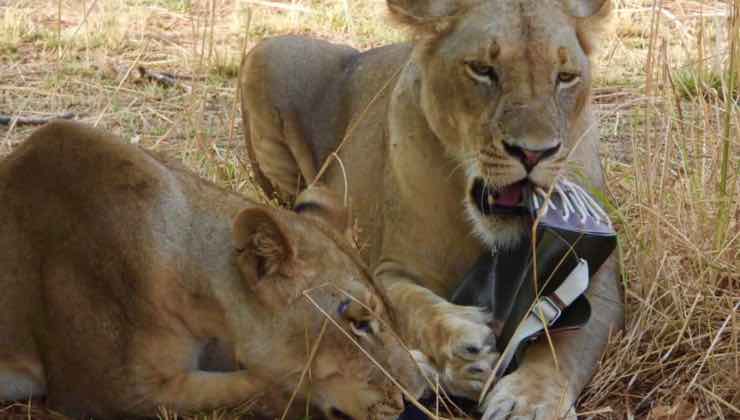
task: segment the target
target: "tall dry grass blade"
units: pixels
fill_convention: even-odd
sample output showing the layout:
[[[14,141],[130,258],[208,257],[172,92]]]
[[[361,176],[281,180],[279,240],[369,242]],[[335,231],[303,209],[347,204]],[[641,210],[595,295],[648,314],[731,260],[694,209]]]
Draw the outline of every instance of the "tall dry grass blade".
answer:
[[[655,59],[655,52],[658,39],[658,35],[660,24],[660,18],[662,14],[660,11],[662,8],[663,0],[653,0],[651,15],[649,44],[647,54],[646,72],[645,91],[648,96],[652,96],[653,94]]]
[[[351,13],[350,0],[342,0],[343,10],[344,10],[346,26],[344,29],[350,33],[354,33],[354,28],[353,21]]]
[[[726,318],[718,330],[715,336],[705,354],[699,366],[696,370],[696,372],[688,386],[686,387],[685,394],[689,393],[693,387],[697,380],[706,362],[709,358],[713,352],[726,328],[729,323],[733,318],[734,314],[740,309],[740,300],[735,305],[730,314]]]
[[[211,3],[209,19],[209,28],[208,49],[207,62],[211,63],[212,58],[214,49],[214,33],[216,24],[215,19],[216,21],[216,8],[217,0],[211,0]]]
[[[62,4],[62,0],[57,0],[57,25],[56,29],[57,51],[57,59],[61,65],[61,60],[63,56],[62,45],[62,12],[63,7]]]
[[[291,395],[282,415],[280,420],[286,420],[287,415],[292,404],[296,396],[298,391],[302,385],[307,373],[309,371],[324,336],[328,323],[325,319],[321,327],[319,334],[310,351],[308,358],[297,383]]]
[[[346,132],[346,133],[331,155],[326,158],[316,175],[315,179],[310,182],[311,187],[315,185],[323,176],[325,172],[333,161],[335,156],[338,156],[345,144],[352,135],[359,124],[364,119],[365,115],[375,103],[388,89],[392,87],[392,84],[406,67],[408,62],[401,65],[387,81],[381,87],[369,101],[349,127]]]
[[[740,12],[740,0],[735,0],[727,6],[731,8],[728,32],[729,36],[729,61],[726,73],[728,82],[724,84],[724,99],[725,105],[723,127],[723,141],[720,162],[719,198],[719,205],[715,235],[715,247],[720,249],[726,237],[729,223],[729,210],[731,206],[730,197],[728,193],[728,185],[731,180],[729,171],[731,156],[730,146],[733,141],[733,117],[736,105],[738,87],[737,86],[737,58],[738,54],[737,47],[738,36],[740,36],[740,22],[737,17]]]

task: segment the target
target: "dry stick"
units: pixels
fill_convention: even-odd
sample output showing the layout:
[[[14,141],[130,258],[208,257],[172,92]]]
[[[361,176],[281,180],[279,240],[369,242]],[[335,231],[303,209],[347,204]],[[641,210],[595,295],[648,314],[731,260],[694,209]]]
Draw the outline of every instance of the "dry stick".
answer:
[[[66,112],[66,113],[44,117],[30,117],[18,116],[14,117],[9,115],[0,114],[0,125],[13,125],[17,126],[26,125],[43,125],[53,120],[58,119],[75,119],[75,114],[70,112]]]
[[[319,347],[328,324],[326,320],[325,320],[322,325],[319,335],[310,352],[309,357],[300,375],[298,383],[294,389],[293,392],[281,417],[281,420],[285,420],[288,412],[294,400],[297,393],[301,386],[306,374],[309,370],[312,364]]]
[[[8,151],[12,150],[11,139],[11,135],[16,127],[16,123],[12,122],[6,131],[4,140],[3,144],[7,147]],[[17,109],[26,109],[27,106],[31,98],[26,98],[21,106],[16,106]]]
[[[260,6],[285,10],[299,12],[309,14],[314,14],[315,12],[311,9],[302,6],[269,1],[259,0],[247,0],[246,4],[252,4]]]
[[[604,407],[606,408],[601,408],[593,410],[582,412],[577,413],[578,418],[582,418],[587,416],[591,416],[614,413],[613,412],[615,411],[610,407]]]
[[[343,328],[311,297],[308,290],[303,292],[303,296],[323,314],[326,318],[331,323],[357,347],[406,397],[414,406],[431,418],[437,420],[447,420],[446,418],[438,417],[417,401],[414,395],[409,392],[371,355]]]
[[[139,65],[137,68],[139,75],[142,79],[146,79],[150,81],[153,81],[165,87],[181,87],[188,93],[192,92],[192,87],[181,83],[178,81],[175,75],[167,73],[162,73],[156,72],[146,69],[143,65]]]
[[[344,184],[343,206],[346,208],[348,205],[348,179],[346,170],[344,165],[341,159],[336,152],[332,152],[332,155],[336,160],[340,166],[342,173]]]

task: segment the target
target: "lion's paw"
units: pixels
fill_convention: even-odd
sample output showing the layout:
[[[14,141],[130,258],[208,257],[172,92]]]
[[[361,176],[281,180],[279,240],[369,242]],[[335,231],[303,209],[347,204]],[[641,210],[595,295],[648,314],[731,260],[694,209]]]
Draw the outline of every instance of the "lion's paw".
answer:
[[[481,420],[577,420],[573,404],[575,400],[569,392],[551,378],[540,375],[529,375],[524,371],[515,371],[501,379],[486,398],[485,405],[485,412]]]
[[[490,314],[478,308],[456,305],[449,303],[435,304],[435,315],[425,326],[423,354],[426,360],[416,357],[426,372],[438,375],[440,382],[448,392],[454,395],[477,399],[497,360],[499,355],[496,351],[495,338],[489,325],[491,318]]]

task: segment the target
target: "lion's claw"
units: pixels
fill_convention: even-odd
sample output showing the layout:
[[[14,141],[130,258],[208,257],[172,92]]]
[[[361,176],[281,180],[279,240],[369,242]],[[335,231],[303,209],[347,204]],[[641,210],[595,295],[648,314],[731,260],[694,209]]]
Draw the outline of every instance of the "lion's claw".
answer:
[[[491,319],[490,314],[478,308],[445,303],[436,305],[437,315],[427,324],[424,339],[423,358],[416,357],[426,372],[436,374],[441,384],[450,394],[476,399],[489,376],[499,355],[496,351],[495,338],[488,325]]]
[[[504,377],[496,384],[486,399],[485,410],[482,420],[577,420],[573,406],[574,398],[558,384],[545,376],[528,375],[525,370],[514,372]]]

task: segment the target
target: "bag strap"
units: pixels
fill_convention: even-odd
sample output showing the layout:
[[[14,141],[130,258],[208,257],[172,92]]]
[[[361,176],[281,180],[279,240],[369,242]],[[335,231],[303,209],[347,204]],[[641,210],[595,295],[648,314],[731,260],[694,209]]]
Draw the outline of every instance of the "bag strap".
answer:
[[[562,317],[565,311],[587,290],[589,283],[589,274],[588,263],[581,258],[577,265],[559,286],[549,294],[540,296],[531,307],[526,317],[517,327],[505,347],[497,364],[498,368],[494,373],[496,380],[504,375],[507,371],[515,357],[520,353],[524,345],[532,341],[544,333],[546,327],[554,332],[562,331],[563,327],[571,330],[575,325],[562,325],[560,329],[556,324]],[[581,319],[584,324],[590,315],[590,306],[588,312],[581,312]]]

